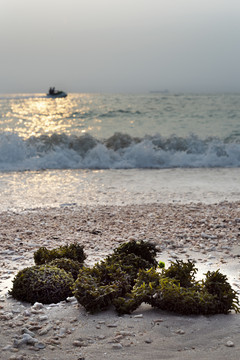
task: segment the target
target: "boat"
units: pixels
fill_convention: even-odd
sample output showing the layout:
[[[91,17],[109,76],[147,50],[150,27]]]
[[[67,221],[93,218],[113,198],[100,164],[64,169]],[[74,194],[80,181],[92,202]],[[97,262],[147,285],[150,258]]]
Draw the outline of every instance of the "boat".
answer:
[[[65,98],[67,95],[67,93],[61,90],[55,90],[55,87],[51,87],[50,86],[49,91],[47,95],[47,97],[54,98]]]
[[[163,90],[154,90],[150,91],[150,93],[155,94],[168,94],[169,92],[169,90],[167,89]]]

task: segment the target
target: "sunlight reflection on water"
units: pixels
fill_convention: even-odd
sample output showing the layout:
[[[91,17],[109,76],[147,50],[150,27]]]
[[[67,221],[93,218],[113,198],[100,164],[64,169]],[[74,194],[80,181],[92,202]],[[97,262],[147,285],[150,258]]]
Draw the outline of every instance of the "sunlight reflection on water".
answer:
[[[139,170],[135,169],[127,170],[55,170],[7,173],[0,173],[0,185],[1,199],[0,210],[33,208],[38,207],[57,207],[65,204],[86,205],[123,205],[127,204],[162,203],[176,202],[181,203],[199,202],[212,203],[223,201],[240,201],[240,186],[239,181],[240,169],[185,169]]]

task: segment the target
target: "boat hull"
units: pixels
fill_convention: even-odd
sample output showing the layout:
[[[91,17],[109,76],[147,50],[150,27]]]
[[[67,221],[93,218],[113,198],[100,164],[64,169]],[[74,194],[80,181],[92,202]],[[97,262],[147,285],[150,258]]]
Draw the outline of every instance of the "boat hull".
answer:
[[[49,94],[48,92],[47,97],[50,98],[63,98],[67,97],[67,94],[64,92],[63,91],[53,94]]]

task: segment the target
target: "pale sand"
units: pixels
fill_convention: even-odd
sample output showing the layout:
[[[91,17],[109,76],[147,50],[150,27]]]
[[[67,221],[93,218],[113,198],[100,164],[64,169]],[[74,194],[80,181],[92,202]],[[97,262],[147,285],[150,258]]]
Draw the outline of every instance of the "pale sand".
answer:
[[[90,265],[102,259],[120,244],[128,240],[139,239],[154,241],[159,247],[159,260],[165,260],[167,267],[171,259],[193,259],[199,271],[199,278],[207,270],[219,269],[228,276],[229,281],[236,291],[240,291],[240,250],[239,246],[240,230],[240,202],[209,205],[200,204],[177,205],[173,204],[83,207],[70,207],[30,210],[19,213],[5,212],[0,214],[0,238],[1,242],[0,259],[0,286],[1,290],[0,317],[0,341],[1,359],[29,360],[99,359],[172,359],[239,359],[240,345],[240,314],[218,315],[209,317],[203,316],[184,316],[155,310],[144,304],[131,315],[120,317],[112,310],[89,316],[76,302],[64,302],[53,307],[45,306],[37,311],[28,304],[22,304],[6,296],[11,286],[11,279],[20,269],[34,264],[32,253],[41,246],[51,248],[76,241],[84,245],[87,256],[86,263]],[[14,337],[20,339],[24,327],[31,329],[40,343],[44,344],[45,348],[37,351],[36,347],[25,344],[17,348],[13,347]],[[43,329],[48,329],[47,334],[40,335]]]

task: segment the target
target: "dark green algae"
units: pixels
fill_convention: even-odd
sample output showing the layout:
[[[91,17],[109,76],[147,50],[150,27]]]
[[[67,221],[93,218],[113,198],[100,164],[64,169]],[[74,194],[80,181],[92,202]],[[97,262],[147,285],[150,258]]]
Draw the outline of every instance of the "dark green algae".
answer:
[[[35,252],[34,253],[34,260],[36,265],[39,265],[48,263],[52,261],[52,260],[66,258],[76,261],[77,261],[81,264],[84,264],[83,263],[86,258],[86,256],[83,249],[83,246],[76,243],[71,243],[73,244],[61,246],[50,250],[45,247],[41,247]]]
[[[19,271],[13,281],[13,289],[9,292],[15,299],[28,302],[32,304],[39,302],[45,304],[53,303],[57,303],[64,300],[68,297],[72,295],[71,287],[73,286],[74,280],[72,276],[64,270],[53,266],[47,265],[38,265],[29,267]]]
[[[219,270],[212,272],[208,271],[203,280],[195,281],[196,268],[194,263],[190,261],[185,262],[181,261],[172,262],[168,269],[163,268],[163,262],[159,267],[156,260],[157,251],[155,244],[144,241],[131,241],[121,245],[102,261],[90,268],[83,265],[85,258],[83,247],[76,243],[51,250],[40,248],[34,255],[35,263],[42,263],[33,267],[24,269],[19,272],[13,281],[13,288],[9,293],[15,298],[23,301],[49,303],[61,301],[74,294],[80,304],[90,313],[101,311],[113,306],[119,314],[130,313],[135,310],[143,303],[147,303],[155,308],[187,315],[192,314],[198,314],[209,315],[221,313],[227,314],[232,310],[239,312],[239,302],[237,294],[229,284],[225,275],[221,274]]]

